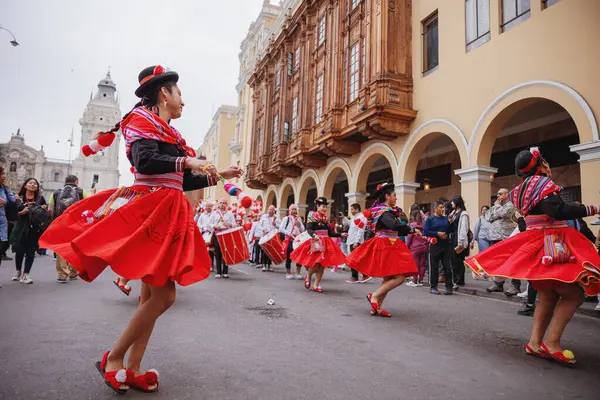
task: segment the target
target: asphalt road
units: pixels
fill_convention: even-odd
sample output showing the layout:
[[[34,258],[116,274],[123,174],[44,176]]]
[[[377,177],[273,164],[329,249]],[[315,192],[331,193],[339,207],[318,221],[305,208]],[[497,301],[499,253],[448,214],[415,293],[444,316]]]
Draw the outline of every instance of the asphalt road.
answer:
[[[177,302],[157,323],[144,364],[144,368],[158,368],[162,385],[158,394],[144,394],[131,391],[125,397],[132,399],[366,399],[370,400],[401,399],[600,399],[600,391],[596,385],[600,376],[600,319],[577,315],[566,331],[563,344],[575,352],[580,363],[571,369],[524,355],[523,351],[533,319],[516,315],[517,304],[465,295],[435,297],[421,288],[400,287],[389,295],[385,307],[395,316],[390,319],[370,316],[365,294],[377,288],[377,283],[351,285],[344,283],[347,274],[327,271],[323,282],[324,294],[308,292],[300,281],[285,281],[282,269],[268,274],[245,264],[231,269],[231,280],[210,279],[187,288],[178,288]],[[108,270],[92,284],[79,281],[61,285],[55,282],[53,257],[37,257],[32,276],[36,283],[27,285],[10,282],[14,262],[3,262],[0,270],[0,399],[108,399],[117,397],[103,383],[93,364],[115,341],[136,308],[140,282],[134,282],[132,296],[124,297],[111,282],[112,272]],[[276,301],[274,306],[266,305],[270,297]]]

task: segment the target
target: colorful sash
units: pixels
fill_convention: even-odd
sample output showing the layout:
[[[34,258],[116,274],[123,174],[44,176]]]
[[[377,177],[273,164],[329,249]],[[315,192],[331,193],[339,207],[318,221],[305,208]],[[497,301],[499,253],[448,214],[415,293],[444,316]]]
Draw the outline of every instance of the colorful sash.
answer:
[[[523,216],[527,216],[532,209],[549,194],[561,192],[561,187],[553,182],[550,178],[540,175],[535,175],[525,179],[522,183],[512,190],[509,194],[509,198]]]

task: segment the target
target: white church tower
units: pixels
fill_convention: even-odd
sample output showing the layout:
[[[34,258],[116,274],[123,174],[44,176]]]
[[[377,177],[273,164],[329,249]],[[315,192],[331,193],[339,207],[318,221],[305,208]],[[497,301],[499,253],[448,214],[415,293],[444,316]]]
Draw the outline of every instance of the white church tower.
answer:
[[[81,132],[81,146],[90,142],[92,136],[98,132],[111,130],[121,119],[121,113],[116,95],[116,84],[111,80],[110,70],[104,78],[98,84],[98,90],[95,96],[91,96],[83,115],[79,122],[82,127]],[[119,149],[121,138],[120,132],[117,132],[115,142],[103,152],[85,158],[81,152],[73,162],[73,173],[79,177],[79,186],[89,191],[94,183],[98,191],[118,187],[120,174],[118,169]]]

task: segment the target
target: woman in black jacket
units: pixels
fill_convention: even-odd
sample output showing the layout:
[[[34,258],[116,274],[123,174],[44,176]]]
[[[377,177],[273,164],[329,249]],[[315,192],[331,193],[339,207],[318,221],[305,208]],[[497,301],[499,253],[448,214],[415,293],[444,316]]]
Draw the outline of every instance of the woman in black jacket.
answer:
[[[39,247],[38,242],[42,232],[37,229],[31,222],[31,213],[34,207],[40,207],[47,212],[47,204],[45,199],[40,193],[40,186],[38,181],[34,178],[29,178],[22,186],[17,196],[15,196],[17,203],[18,220],[11,234],[10,240],[15,256],[16,271],[12,278],[13,281],[18,281],[25,284],[32,284],[33,281],[29,275],[35,258],[35,253]],[[25,261],[25,266],[23,271],[23,261]]]

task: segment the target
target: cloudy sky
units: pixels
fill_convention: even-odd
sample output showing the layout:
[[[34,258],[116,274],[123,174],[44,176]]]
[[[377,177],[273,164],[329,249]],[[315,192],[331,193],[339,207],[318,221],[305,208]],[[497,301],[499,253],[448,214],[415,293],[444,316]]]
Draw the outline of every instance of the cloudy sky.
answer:
[[[183,117],[174,123],[194,147],[198,147],[210,125],[213,113],[220,104],[237,104],[235,88],[239,71],[238,59],[239,47],[252,21],[259,15],[263,0],[229,0],[221,2],[204,0],[119,0],[0,0],[0,25],[12,30],[21,46],[14,48],[7,42],[12,38],[6,31],[0,31],[0,141],[6,143],[19,126],[28,144],[37,149],[43,144],[47,157],[68,159],[68,138],[73,127],[76,141],[73,155],[79,150],[80,119],[91,94],[111,66],[111,75],[117,86],[122,112],[126,112],[137,102],[134,95],[139,71],[149,65],[159,64],[166,65],[180,74],[180,85],[186,106]],[[121,184],[131,184],[132,178],[123,148],[120,157]]]

